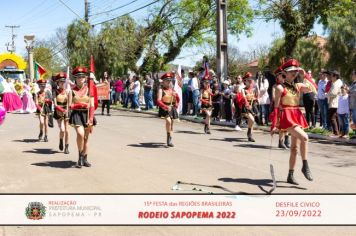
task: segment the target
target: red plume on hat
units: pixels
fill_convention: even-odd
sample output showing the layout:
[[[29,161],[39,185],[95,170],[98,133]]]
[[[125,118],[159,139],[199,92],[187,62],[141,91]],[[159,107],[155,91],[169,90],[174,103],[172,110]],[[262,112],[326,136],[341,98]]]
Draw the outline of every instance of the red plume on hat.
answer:
[[[84,67],[79,66],[77,67],[72,71],[72,75],[75,76],[84,75],[82,74],[86,75],[87,73],[87,69]]]
[[[244,76],[242,78],[243,80],[247,80],[247,79],[252,77],[253,76],[251,72],[246,72]]]
[[[175,75],[173,75],[175,74],[171,72],[167,72],[165,73],[161,76],[161,80],[168,80],[173,79]]]
[[[54,78],[55,83],[56,82],[61,81],[65,81],[67,77],[67,74],[64,72],[60,72],[56,74]]]
[[[282,69],[280,65],[274,72],[275,75],[277,75],[281,73],[282,71]]]
[[[301,70],[300,65],[300,63],[295,59],[290,59],[281,66],[281,69],[287,72],[288,71],[296,71]]]

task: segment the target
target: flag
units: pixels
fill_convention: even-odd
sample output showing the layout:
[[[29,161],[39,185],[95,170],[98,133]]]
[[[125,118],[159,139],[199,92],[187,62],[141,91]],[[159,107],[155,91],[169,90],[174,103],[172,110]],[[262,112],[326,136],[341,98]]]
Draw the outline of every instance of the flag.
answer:
[[[204,74],[203,78],[205,78],[210,79],[209,72],[209,64],[207,59],[205,60],[204,61],[204,65],[203,66],[205,70],[204,69]]]
[[[94,62],[94,58],[92,54],[90,57],[90,74],[88,80],[89,80],[88,85],[89,90],[90,94],[90,96],[94,97],[94,106],[96,110],[98,107],[98,101],[97,88],[94,82],[95,78],[95,74],[94,76],[95,71]]]
[[[46,71],[39,63],[35,62],[34,65],[35,82],[36,81],[42,79],[46,72]]]
[[[183,80],[181,72],[181,65],[179,65],[177,71],[177,72],[175,76],[175,82],[174,89],[177,93],[179,97],[180,101],[178,107],[178,114],[181,114],[182,112],[182,107],[183,109],[182,102],[182,84]]]
[[[317,92],[317,88],[318,88],[316,84],[311,77],[307,72],[303,71],[304,75],[304,80],[305,78],[304,82],[305,84],[311,91],[312,92],[316,94]]]
[[[64,87],[66,91],[70,91],[71,88],[69,80],[69,76],[70,70],[69,66],[67,66],[67,71],[66,76],[67,74]]]

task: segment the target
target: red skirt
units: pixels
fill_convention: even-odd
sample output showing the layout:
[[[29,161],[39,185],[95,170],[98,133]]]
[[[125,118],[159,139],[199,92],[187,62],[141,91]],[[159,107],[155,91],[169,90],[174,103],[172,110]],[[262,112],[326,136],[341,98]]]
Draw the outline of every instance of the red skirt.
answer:
[[[298,107],[286,107],[285,109],[284,107],[281,113],[279,125],[279,129],[284,130],[286,130],[293,127],[298,126],[304,129],[308,127],[307,121],[306,120],[304,116]]]

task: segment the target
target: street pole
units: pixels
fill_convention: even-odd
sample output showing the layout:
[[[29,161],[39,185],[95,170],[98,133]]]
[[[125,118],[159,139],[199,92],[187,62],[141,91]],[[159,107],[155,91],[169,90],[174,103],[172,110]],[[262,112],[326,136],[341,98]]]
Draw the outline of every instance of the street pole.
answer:
[[[217,41],[217,75],[221,82],[227,79],[228,71],[228,46],[227,25],[227,0],[216,0],[217,10],[217,38],[216,43]]]
[[[88,22],[89,22],[89,8],[88,1],[86,0],[84,1],[85,11],[85,21]]]
[[[25,44],[26,42],[26,47],[28,54],[28,70],[30,81],[33,82],[34,78],[34,70],[33,53],[34,44],[35,40],[34,41],[35,36],[33,35],[25,35],[24,38]]]
[[[17,35],[13,33],[15,28],[19,28],[21,26],[11,25],[7,25],[4,27],[9,28],[11,28],[12,35],[11,37],[12,41],[10,45],[10,43],[7,43],[5,46],[7,47],[7,51],[11,52],[9,53],[14,53],[16,50],[15,43],[15,39]]]

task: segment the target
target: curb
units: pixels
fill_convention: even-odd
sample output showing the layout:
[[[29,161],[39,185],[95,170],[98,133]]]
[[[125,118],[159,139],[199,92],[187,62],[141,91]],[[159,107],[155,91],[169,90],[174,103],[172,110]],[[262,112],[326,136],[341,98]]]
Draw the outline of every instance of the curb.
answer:
[[[325,140],[336,143],[351,144],[355,144],[356,146],[356,139],[350,140],[351,139],[332,138],[324,135],[311,133],[307,133],[310,139]],[[134,110],[126,108],[113,108],[111,109],[117,110],[136,113],[141,113],[146,114],[155,115],[157,116],[157,112],[141,110]],[[190,116],[184,116],[180,115],[180,120],[183,120],[195,123],[199,123],[203,124],[205,120],[197,119],[196,119]],[[211,121],[211,124],[214,125],[233,128],[235,127],[235,124],[230,122],[223,122]],[[269,132],[269,127],[263,126],[255,126],[254,129],[256,129],[261,130],[265,132]]]

